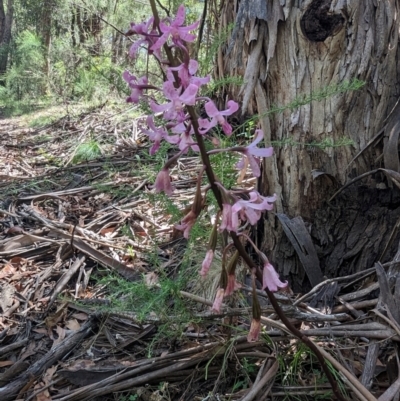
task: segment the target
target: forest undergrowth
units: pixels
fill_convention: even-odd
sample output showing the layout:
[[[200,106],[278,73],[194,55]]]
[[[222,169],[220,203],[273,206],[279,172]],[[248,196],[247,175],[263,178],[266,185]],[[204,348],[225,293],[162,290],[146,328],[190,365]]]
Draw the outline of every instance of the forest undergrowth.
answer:
[[[148,157],[149,144],[136,130],[137,110],[101,105],[64,114],[59,108],[1,121],[2,137],[0,151],[2,181],[0,254],[3,259],[1,274],[2,284],[1,380],[10,398],[61,400],[77,399],[160,400],[243,400],[264,378],[268,396],[283,400],[331,399],[330,388],[312,353],[290,335],[277,319],[265,295],[259,290],[263,328],[260,342],[246,343],[246,337],[251,319],[251,284],[241,263],[242,288],[226,300],[221,314],[211,314],[212,297],[218,285],[221,255],[217,255],[209,278],[200,281],[198,274],[212,228],[213,204],[211,199],[187,241],[174,227],[184,214],[195,189],[198,158],[190,153],[171,172],[177,192],[171,197],[154,193],[151,185],[170,150],[167,144],[161,147],[155,160]],[[390,378],[389,361],[397,339],[396,329],[390,325],[370,319],[371,310],[378,302],[374,292],[378,283],[365,287],[359,279],[374,278],[375,269],[351,276],[329,280],[310,294],[276,294],[287,315],[305,334],[317,339],[319,345],[361,379],[366,374],[362,367],[370,363],[368,350],[373,343],[378,349],[380,374],[370,379],[377,395]],[[231,186],[235,185],[237,171],[228,169],[231,163],[217,154],[214,163],[220,178]],[[335,283],[347,288],[325,310],[322,293]],[[355,389],[339,366],[329,363],[344,395]],[[248,171],[241,182],[251,185],[254,179]],[[34,376],[30,386],[26,387],[25,374]],[[79,337],[71,347],[67,340],[75,335]],[[60,350],[56,360],[50,358],[55,349]],[[25,370],[27,359],[32,368]],[[390,270],[394,265],[389,263],[385,268]]]

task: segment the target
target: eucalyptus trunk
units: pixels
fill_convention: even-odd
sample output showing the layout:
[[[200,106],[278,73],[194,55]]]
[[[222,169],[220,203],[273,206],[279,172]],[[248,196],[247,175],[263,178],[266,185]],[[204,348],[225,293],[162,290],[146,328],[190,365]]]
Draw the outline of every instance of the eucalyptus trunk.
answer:
[[[219,49],[215,77],[242,76],[245,83],[241,88],[232,86],[227,89],[227,94],[243,102],[242,116],[258,114],[261,126],[264,131],[266,144],[274,144],[275,156],[264,161],[264,170],[259,186],[264,194],[277,193],[276,215],[269,215],[262,223],[260,241],[282,274],[291,279],[294,290],[301,290],[322,280],[323,275],[332,276],[364,270],[378,260],[385,261],[392,257],[398,246],[397,222],[400,218],[400,201],[399,192],[386,177],[392,171],[399,172],[397,120],[400,116],[399,106],[395,108],[400,89],[399,36],[399,0],[310,0],[306,1],[272,0],[222,0],[218,24],[221,34],[234,22],[227,44]],[[315,95],[323,89],[340,86],[355,79],[366,82],[360,90],[343,92],[278,113],[268,113],[273,107],[289,105],[297,99]],[[380,171],[348,187],[329,202],[334,193],[353,178],[377,168],[387,168],[386,175]]]
[[[7,68],[8,59],[10,42],[11,42],[12,27],[14,11],[13,0],[8,0],[6,8],[5,9],[4,1],[0,0],[0,77],[6,72]],[[4,81],[1,77],[0,81]]]

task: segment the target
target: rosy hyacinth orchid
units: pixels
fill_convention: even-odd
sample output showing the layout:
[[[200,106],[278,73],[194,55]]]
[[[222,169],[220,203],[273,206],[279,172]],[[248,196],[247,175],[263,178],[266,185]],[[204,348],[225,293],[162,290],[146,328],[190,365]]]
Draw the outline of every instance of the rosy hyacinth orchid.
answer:
[[[210,82],[210,76],[202,77],[195,77],[194,75],[198,68],[198,61],[190,59],[188,65],[184,64],[184,63],[176,67],[169,68],[167,72],[167,76],[169,81],[175,81],[173,76],[172,71],[176,71],[180,80],[180,84],[185,88],[192,84],[197,85],[195,86],[199,87],[206,84]]]
[[[219,229],[220,232],[224,231],[224,230],[237,232],[239,224],[238,217],[237,213],[232,213],[232,205],[228,204],[229,203],[224,203],[223,206],[221,223]]]
[[[143,93],[143,90],[147,88],[148,86],[148,80],[146,76],[144,76],[138,79],[128,71],[126,70],[122,75],[123,78],[128,84],[131,89],[131,96],[127,97],[126,101],[129,102],[136,104],[140,101],[139,100]]]
[[[181,220],[181,224],[175,225],[176,229],[184,232],[183,236],[187,239],[189,238],[189,234],[191,229],[195,223],[197,218],[196,214],[191,210],[190,210],[188,214]]]
[[[146,134],[153,143],[153,144],[149,151],[150,155],[154,155],[158,150],[163,139],[172,144],[177,144],[180,140],[179,135],[174,135],[170,136],[166,130],[162,127],[157,128],[154,123],[153,116],[148,116],[146,120],[147,126],[148,124],[149,130],[142,128],[141,131],[142,133]]]
[[[185,27],[182,26],[185,20],[185,8],[183,4],[179,6],[177,14],[174,20],[171,21],[170,26],[160,21],[159,27],[162,34],[151,48],[151,50],[155,51],[160,49],[167,41],[171,37],[172,41],[175,45],[180,47],[185,48],[184,42],[192,42],[196,39],[196,35],[188,33],[197,28],[200,22],[200,20],[192,24]]]
[[[224,294],[225,290],[222,288],[218,288],[216,295],[211,311],[215,313],[220,313],[224,296]]]
[[[284,282],[280,281],[279,276],[274,267],[270,264],[268,260],[266,260],[264,265],[263,272],[263,282],[262,287],[263,289],[267,288],[272,292],[276,292],[276,291],[281,288],[285,288],[288,284],[287,280]]]
[[[168,195],[171,196],[174,190],[173,186],[172,186],[168,168],[163,167],[165,168],[161,169],[156,178],[156,179],[155,183],[153,187],[155,188],[156,192],[164,192]]]
[[[134,42],[131,47],[129,51],[129,55],[131,58],[135,58],[137,52],[142,45],[147,45],[149,54],[154,54],[157,58],[161,58],[160,50],[153,51],[150,49],[158,39],[157,31],[154,29],[154,17],[151,17],[149,20],[138,24],[131,23],[130,29],[126,32],[125,36],[130,36],[136,34],[143,37]]]
[[[242,221],[247,220],[251,225],[255,225],[260,218],[262,211],[269,210],[273,210],[273,204],[276,200],[276,195],[269,197],[264,197],[260,195],[257,191],[250,191],[250,200],[245,200],[239,199],[232,207],[232,213],[237,216],[239,214]],[[239,218],[236,216],[235,220]]]
[[[256,145],[263,139],[264,135],[262,130],[258,129],[256,133],[254,141],[246,147],[236,147],[231,149],[242,153],[243,157],[247,157],[249,163],[254,177],[260,177],[260,166],[259,168],[260,161],[259,157],[269,157],[273,155],[273,147],[263,148],[258,148]],[[243,160],[237,164],[237,168],[242,168],[244,165],[244,160]]]
[[[232,128],[230,124],[226,120],[223,116],[230,116],[238,110],[239,106],[235,101],[231,100],[227,102],[228,109],[221,111],[215,106],[214,102],[210,101],[205,104],[205,108],[207,115],[211,118],[211,122],[205,119],[200,119],[199,123],[201,126],[201,133],[204,134],[212,128],[218,124],[220,124],[224,133],[229,137],[232,133]]]
[[[193,105],[195,104],[197,92],[199,88],[193,84],[189,84],[187,88],[183,92],[181,87],[175,89],[173,82],[169,81],[165,81],[163,85],[163,94],[170,102],[163,104],[159,105],[152,101],[150,102],[150,106],[153,112],[164,112],[164,118],[168,120],[176,120],[179,112],[181,112],[184,104],[189,105]]]

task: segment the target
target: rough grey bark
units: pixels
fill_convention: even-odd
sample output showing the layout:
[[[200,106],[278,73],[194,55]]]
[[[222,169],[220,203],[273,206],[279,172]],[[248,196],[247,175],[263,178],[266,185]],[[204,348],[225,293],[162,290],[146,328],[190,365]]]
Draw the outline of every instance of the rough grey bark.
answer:
[[[226,47],[220,49],[215,74],[220,78],[225,75],[236,75],[244,77],[245,83],[242,88],[229,87],[229,95],[243,101],[243,114],[259,113],[267,144],[277,140],[281,145],[275,146],[275,156],[265,161],[260,187],[265,194],[278,193],[277,212],[284,213],[291,218],[301,216],[305,221],[313,238],[324,274],[336,275],[341,267],[347,271],[356,271],[370,267],[381,257],[388,257],[398,245],[398,233],[393,231],[400,214],[398,193],[379,173],[345,191],[329,205],[327,201],[335,191],[353,177],[379,167],[385,167],[383,154],[384,147],[398,158],[397,140],[399,135],[382,131],[388,123],[394,126],[395,115],[390,114],[399,97],[400,88],[399,37],[399,0],[308,0],[304,1],[274,0],[242,0],[226,1],[221,4],[219,27],[222,31],[231,23],[236,23]],[[279,220],[270,215],[263,226],[263,245],[285,276],[296,275],[295,281],[301,288],[304,272],[294,254],[293,247],[283,234]],[[367,82],[363,89],[340,94],[274,115],[266,115],[272,105],[286,105],[301,96],[308,96],[328,86],[356,79]],[[354,143],[350,146],[330,147],[307,146],[307,144],[329,140],[335,143],[348,138]],[[382,251],[393,237],[392,245],[383,256]],[[289,140],[301,145],[283,144]]]

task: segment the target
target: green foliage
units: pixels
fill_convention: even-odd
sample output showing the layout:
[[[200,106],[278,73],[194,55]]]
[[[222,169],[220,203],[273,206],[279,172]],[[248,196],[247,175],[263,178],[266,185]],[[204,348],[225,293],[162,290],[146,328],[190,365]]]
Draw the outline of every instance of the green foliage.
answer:
[[[153,286],[148,285],[145,280],[133,282],[127,281],[119,276],[108,274],[99,280],[99,285],[106,285],[109,292],[109,298],[111,301],[111,308],[104,309],[107,311],[128,311],[136,314],[136,317],[139,322],[151,321],[154,317],[159,321],[157,333],[149,347],[149,356],[159,340],[172,339],[180,338],[187,324],[194,321],[192,316],[191,303],[186,300],[181,298],[179,291],[187,288],[188,281],[193,278],[187,269],[191,262],[187,256],[183,258],[179,277],[172,279],[161,269],[157,253],[155,248],[154,252],[149,254],[149,264],[156,268],[155,271],[158,276],[158,283]]]
[[[74,163],[78,163],[83,161],[87,161],[95,159],[101,156],[102,154],[100,145],[94,140],[92,139],[79,145],[78,146],[75,152],[75,154],[73,160]]]
[[[54,116],[49,116],[43,115],[38,117],[37,117],[30,121],[29,126],[31,128],[39,128],[50,125],[56,121],[58,119]],[[37,137],[36,140],[38,140]]]
[[[319,385],[328,383],[328,381],[320,368],[319,362],[316,357],[304,343],[300,342],[292,343],[291,351],[284,355],[278,355],[279,371],[277,375],[278,381],[283,387],[288,386],[298,386],[304,385],[304,382],[309,382],[310,385],[315,385],[315,389],[318,390]],[[328,367],[335,379],[342,394],[346,395],[346,390],[342,379],[339,373],[327,360],[326,362]],[[332,399],[332,392],[328,389],[324,395],[315,395],[315,400]],[[295,397],[289,393],[283,399],[288,401],[296,399],[302,400],[305,398]]]
[[[45,63],[44,50],[39,36],[28,30],[23,30],[17,37],[15,41],[16,46],[13,55],[15,61],[11,67],[4,76],[5,85],[0,92],[0,103],[6,106],[22,100],[26,100],[30,102],[34,101],[42,97],[45,93],[45,78],[43,71]]]

